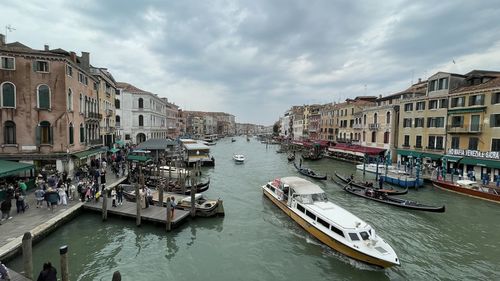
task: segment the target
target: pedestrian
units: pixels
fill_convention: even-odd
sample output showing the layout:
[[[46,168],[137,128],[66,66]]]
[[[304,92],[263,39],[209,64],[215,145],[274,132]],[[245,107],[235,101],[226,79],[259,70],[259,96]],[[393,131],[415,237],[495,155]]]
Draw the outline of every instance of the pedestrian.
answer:
[[[78,197],[78,196],[76,192],[76,188],[74,184],[72,182],[68,182],[68,186],[69,200],[72,200],[70,201],[76,200],[74,199]]]
[[[25,208],[24,195],[22,195],[21,189],[18,188],[15,193],[16,206],[17,214],[22,213],[20,212],[24,213],[25,212]]]
[[[65,187],[66,184],[64,184],[56,190],[59,196],[59,205],[67,206],[66,205],[68,200],[66,192],[64,187]]]
[[[173,196],[171,196],[171,202],[170,200],[171,208],[171,219],[173,222],[174,216],[174,211],[176,207],[175,197]]]
[[[117,201],[118,205],[122,205],[123,203],[123,195],[124,189],[122,185],[120,185],[122,184],[118,185],[117,194]]]
[[[58,202],[59,202],[60,198],[59,194],[51,188],[49,187],[47,190],[47,191],[44,196],[45,196],[45,199],[50,207],[50,208],[53,213],[54,209],[54,206],[57,206]]]
[[[147,208],[146,201],[146,194],[144,188],[143,188],[141,189],[140,189],[139,193],[139,197],[138,197],[140,201],[141,205],[142,210],[143,209]]]
[[[113,187],[111,191],[112,205],[112,207],[117,207],[116,202],[116,191],[114,187]]]
[[[24,180],[20,180],[19,183],[19,187],[21,190],[22,195],[26,196],[24,195],[26,195],[27,186]]]
[[[0,280],[4,280],[8,281],[6,280],[11,280],[7,267],[0,261]]]
[[[46,262],[48,263],[44,263],[43,268],[39,275],[37,279],[37,281],[57,281],[57,270],[52,266],[50,262]]]
[[[35,197],[37,202],[36,203],[36,208],[40,208],[43,207],[44,193],[45,193],[41,184],[35,192]]]
[[[384,178],[381,176],[379,176],[379,189],[383,189]]]
[[[4,199],[0,205],[0,209],[2,213],[1,221],[2,220],[12,219],[11,215],[10,217],[11,206],[12,208],[11,200],[13,200],[9,197],[8,197]]]

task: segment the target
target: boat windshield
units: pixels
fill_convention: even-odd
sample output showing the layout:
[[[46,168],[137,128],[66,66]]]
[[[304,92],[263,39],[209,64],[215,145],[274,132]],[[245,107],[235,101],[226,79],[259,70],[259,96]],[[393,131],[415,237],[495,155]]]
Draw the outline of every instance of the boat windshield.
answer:
[[[324,193],[320,193],[316,194],[312,194],[312,200],[315,202],[324,202],[328,200],[326,194]]]

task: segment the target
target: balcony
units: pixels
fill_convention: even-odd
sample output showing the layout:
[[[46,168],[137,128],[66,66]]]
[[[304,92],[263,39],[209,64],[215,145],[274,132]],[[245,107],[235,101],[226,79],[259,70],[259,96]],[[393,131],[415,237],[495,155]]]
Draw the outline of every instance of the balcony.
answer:
[[[410,148],[410,144],[406,143],[405,143],[401,145],[403,146],[401,147],[406,148]]]
[[[420,145],[415,145],[414,148],[416,150],[421,150],[422,148],[422,146]]]
[[[119,123],[121,122],[115,122],[115,126],[118,130],[119,129],[121,124]]]
[[[90,119],[100,119],[98,120],[102,119],[102,114],[92,112],[88,112],[85,114],[85,118]]]
[[[90,140],[88,141],[88,145],[93,146],[102,145],[102,140],[100,139],[96,139],[94,140]]]
[[[106,116],[109,117],[113,115],[113,110],[111,109],[106,109],[105,112]]]
[[[363,129],[364,125],[363,127],[363,124],[354,124],[353,127],[355,129],[359,129],[357,130]]]
[[[448,125],[447,128],[447,132],[453,134],[461,134],[459,133],[474,134],[481,133],[482,131],[482,125],[480,124],[470,124],[472,125],[466,124],[458,124],[456,125]]]
[[[429,150],[444,150],[444,148],[443,147],[439,147],[427,146],[426,149]]]
[[[372,131],[380,129],[379,128],[379,124],[377,123],[370,123],[372,124],[368,124],[369,130],[373,130]]]

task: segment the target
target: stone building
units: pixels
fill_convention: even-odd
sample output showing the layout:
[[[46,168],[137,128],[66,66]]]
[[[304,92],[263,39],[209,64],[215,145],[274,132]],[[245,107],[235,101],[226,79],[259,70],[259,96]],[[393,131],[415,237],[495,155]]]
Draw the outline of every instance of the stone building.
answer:
[[[99,68],[90,66],[90,71],[98,81],[93,85],[98,94],[99,100],[99,113],[101,118],[100,123],[100,133],[104,146],[111,147],[115,140],[116,114],[115,104],[116,94],[116,82],[110,72],[105,68]]]
[[[1,106],[0,115],[2,127],[1,133],[3,141],[0,152],[0,158],[33,163],[38,167],[47,166],[61,171],[65,170],[71,173],[76,165],[82,164],[91,155],[100,154],[99,150],[88,152],[89,148],[101,146],[101,141],[99,137],[99,119],[97,92],[93,86],[97,81],[89,70],[89,53],[83,52],[80,58],[73,52],[69,52],[62,49],[51,49],[46,44],[43,50],[36,50],[17,42],[7,44],[0,33],[0,86]]]

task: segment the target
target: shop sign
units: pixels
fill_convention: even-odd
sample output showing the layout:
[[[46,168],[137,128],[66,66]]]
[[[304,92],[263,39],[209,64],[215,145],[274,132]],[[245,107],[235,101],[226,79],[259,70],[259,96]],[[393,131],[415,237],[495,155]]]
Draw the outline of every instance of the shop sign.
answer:
[[[478,158],[487,159],[500,160],[500,152],[496,151],[484,151],[486,152],[476,150],[472,150],[454,149],[449,149],[448,152],[449,155],[460,156],[464,156]]]

